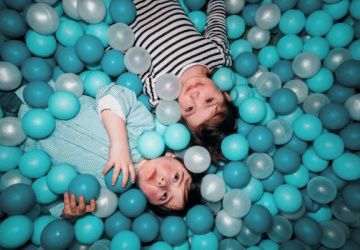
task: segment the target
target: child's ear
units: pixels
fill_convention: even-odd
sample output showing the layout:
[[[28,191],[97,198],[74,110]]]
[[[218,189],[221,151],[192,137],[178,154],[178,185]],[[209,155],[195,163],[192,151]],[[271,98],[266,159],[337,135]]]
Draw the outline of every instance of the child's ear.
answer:
[[[174,153],[170,152],[166,152],[165,155],[167,157],[172,158],[176,158],[176,155]]]

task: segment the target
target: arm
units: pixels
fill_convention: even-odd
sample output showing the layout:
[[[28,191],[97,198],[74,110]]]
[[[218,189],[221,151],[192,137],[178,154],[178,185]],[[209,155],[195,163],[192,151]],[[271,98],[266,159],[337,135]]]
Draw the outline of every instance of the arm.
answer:
[[[226,49],[228,48],[227,30],[226,23],[226,14],[224,0],[211,0],[208,2],[207,9],[207,16],[208,14],[205,30],[205,37],[215,41],[221,45]]]
[[[62,214],[63,218],[71,220],[83,215],[84,214],[94,212],[96,208],[96,203],[94,199],[90,200],[90,204],[85,204],[85,200],[84,196],[80,196],[79,198],[79,202],[80,203],[76,204],[76,199],[75,194],[73,194],[69,195],[66,191],[64,194],[64,208]]]

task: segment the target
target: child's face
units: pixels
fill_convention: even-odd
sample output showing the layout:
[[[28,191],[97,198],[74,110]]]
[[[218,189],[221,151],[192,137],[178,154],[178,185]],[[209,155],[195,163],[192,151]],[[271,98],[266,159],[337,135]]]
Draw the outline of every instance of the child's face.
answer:
[[[229,95],[227,93],[223,94],[221,90],[217,88],[213,81],[210,78],[197,76],[190,78],[187,82],[183,83],[182,91],[178,99],[181,109],[183,117],[190,128],[196,128],[205,121],[216,114],[219,109],[224,105],[225,98],[230,99]]]
[[[175,159],[175,155],[167,153],[165,157],[156,158],[148,161],[139,169],[138,178],[138,183],[139,187],[144,193],[150,203],[154,205],[164,206],[164,207],[175,210],[179,210],[183,208],[187,199],[188,192],[192,181],[191,175],[187,171],[182,163]]]

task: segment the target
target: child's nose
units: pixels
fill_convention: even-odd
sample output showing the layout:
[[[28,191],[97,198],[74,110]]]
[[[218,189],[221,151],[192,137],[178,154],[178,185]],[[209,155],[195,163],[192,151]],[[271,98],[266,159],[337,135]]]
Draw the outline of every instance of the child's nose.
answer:
[[[160,177],[157,179],[157,183],[158,187],[162,187],[166,185],[166,179],[164,177]]]
[[[199,91],[193,91],[190,93],[190,97],[193,99],[197,98],[199,95]]]

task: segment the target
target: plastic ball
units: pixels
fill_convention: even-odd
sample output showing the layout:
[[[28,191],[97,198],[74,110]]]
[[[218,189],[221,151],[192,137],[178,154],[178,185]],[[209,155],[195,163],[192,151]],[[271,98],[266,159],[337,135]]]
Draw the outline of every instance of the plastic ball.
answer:
[[[130,219],[123,215],[120,211],[117,211],[110,216],[111,217],[106,218],[105,223],[105,235],[112,239],[118,232],[131,229],[131,219]]]
[[[84,196],[86,205],[87,204],[89,204],[91,199],[97,199],[99,195],[100,191],[100,185],[98,181],[93,175],[87,174],[79,174],[74,177],[69,184],[68,189],[69,194],[75,194],[75,195],[77,202],[79,202],[79,198],[82,194]]]
[[[142,92],[142,87],[143,87],[141,79],[139,76],[133,73],[128,72],[124,72],[126,73],[123,73],[117,78],[116,83],[121,86],[127,87],[129,89],[133,90],[138,97]]]
[[[49,99],[48,106],[49,104],[49,110],[52,115],[56,118],[62,120],[67,120],[71,119],[77,115],[80,109],[80,104],[79,100],[77,96],[71,92],[65,91],[56,91]]]
[[[356,94],[348,98],[345,103],[345,107],[346,107],[349,113],[351,118],[356,121],[360,121],[359,105],[358,105],[360,101],[360,94]]]
[[[252,52],[252,47],[249,41],[244,39],[238,39],[234,41],[230,44],[230,55],[233,60],[239,55],[244,52]]]
[[[293,130],[290,123],[282,119],[273,119],[275,120],[271,120],[267,125],[267,127],[271,130],[273,134],[275,139],[274,141],[275,145],[281,145],[286,143],[290,141],[293,135]]]
[[[314,141],[313,145],[316,152],[320,157],[326,160],[333,160],[338,158],[344,151],[344,144],[340,136],[337,135],[332,133],[325,133],[321,135]]]
[[[32,149],[34,150],[30,150],[23,154],[19,162],[19,169],[23,175],[29,178],[38,178],[45,175],[50,169],[52,163],[51,160],[50,156],[44,151],[40,149]]]
[[[140,250],[140,248],[141,244],[138,236],[133,232],[128,230],[124,230],[116,234],[112,240],[110,249],[113,250],[128,250],[132,249],[136,250]]]
[[[260,64],[268,68],[271,68],[279,59],[279,55],[278,57],[277,51],[275,46],[266,46],[262,48],[261,49],[258,55]]]
[[[285,174],[290,174],[295,172],[299,169],[300,165],[300,157],[297,152],[289,148],[285,147],[281,147],[276,150],[274,156],[273,155],[274,164],[275,168],[279,171]]]
[[[243,34],[245,30],[245,23],[241,16],[237,15],[228,15],[226,19],[227,33],[227,37],[234,40],[240,38]]]
[[[188,13],[188,16],[190,20],[191,21],[198,32],[203,33],[205,28],[207,17],[207,15],[202,11],[192,11]]]
[[[2,44],[2,46],[0,50],[0,54],[3,61],[14,64],[15,66],[20,67],[23,62],[28,58],[31,56],[30,52],[23,41],[17,40],[8,40]]]
[[[334,20],[338,20],[344,17],[349,11],[349,1],[339,0],[334,1],[335,0],[331,1],[325,2],[322,8],[330,14],[334,19]]]
[[[72,165],[66,164],[57,164],[52,167],[48,173],[46,177],[46,181],[48,186],[51,191],[57,194],[62,194],[68,190],[68,187],[73,178],[77,175],[77,171],[76,170]]]
[[[270,129],[266,127],[262,126],[254,126],[249,132],[247,136],[247,140],[251,149],[256,152],[267,152],[270,148],[274,146],[274,137]]]
[[[210,153],[204,147],[195,145],[187,149],[184,155],[184,162],[185,166],[190,172],[195,173],[201,173],[205,171],[210,167],[211,159]]]
[[[242,223],[242,221],[229,215],[225,210],[221,210],[216,214],[215,223],[216,227],[220,234],[225,236],[228,237],[233,237],[237,235],[240,231]]]
[[[242,227],[239,234],[236,237],[236,238],[240,243],[241,244],[245,246],[253,246],[259,243],[261,239],[261,234],[256,233],[251,230],[247,227],[245,223],[243,223]]]
[[[313,93],[306,97],[303,104],[303,110],[306,112],[304,113],[311,114],[317,116],[322,107],[330,103],[330,99],[324,94],[320,93]]]
[[[279,215],[277,215],[273,217],[273,224],[271,228],[267,233],[267,236],[272,240],[276,242],[281,243],[285,242],[291,239],[293,232],[293,227],[290,221],[283,216]]]
[[[284,184],[284,177],[279,171],[275,170],[274,170],[272,174],[270,176],[265,179],[261,180],[263,187],[267,192],[272,192],[279,186],[283,184]]]
[[[246,163],[252,176],[258,179],[264,179],[270,176],[272,173],[274,169],[274,164],[272,159],[268,154],[264,153],[253,153],[246,159]]]
[[[308,34],[312,36],[322,36],[328,33],[333,25],[333,19],[329,13],[323,10],[319,10],[312,13],[308,16],[306,20],[305,29]]]
[[[315,116],[306,114],[304,114],[294,121],[293,127],[295,135],[299,138],[305,141],[312,141],[316,139],[321,133],[323,128],[322,125],[321,120]]]
[[[135,5],[132,1],[128,0],[114,0],[116,1],[111,1],[109,8],[110,15],[113,20],[118,23],[123,23],[128,24],[132,23],[136,16],[136,10]]]
[[[360,86],[360,75],[358,71],[360,67],[360,61],[356,60],[348,60],[340,64],[335,73],[336,79],[340,84],[346,87],[351,87],[356,88]]]
[[[349,181],[356,180],[360,178],[360,170],[358,167],[360,163],[360,158],[358,155],[351,153],[346,153],[348,152],[344,153],[339,157],[333,161],[332,168],[336,175],[342,179],[345,180]]]
[[[175,100],[180,95],[182,86],[179,80],[175,75],[169,74],[164,74],[162,75],[156,79],[155,91],[159,98],[163,99],[161,100],[171,101]]]
[[[272,72],[265,72],[259,76],[254,85],[255,85],[257,92],[258,93],[263,96],[266,97],[270,97],[276,90],[280,88],[282,84],[279,76]]]
[[[339,104],[328,104],[321,109],[319,114],[319,118],[320,118],[325,128],[332,130],[337,130],[341,129],[346,126],[349,122],[350,117],[349,116],[347,109],[343,106]]]
[[[222,68],[217,69],[213,75],[212,74],[212,79],[215,83],[218,88],[223,91],[228,91],[232,89],[234,87],[235,83],[235,76],[233,71],[229,68],[225,67],[220,67]]]
[[[360,210],[360,188],[359,184],[354,183],[350,183],[346,185],[342,192],[343,200],[344,198],[344,203],[351,209],[356,211]]]
[[[248,153],[249,149],[249,147],[248,143],[244,137],[242,135],[238,134],[233,134],[226,137],[222,140],[221,146],[221,150],[224,156],[228,159],[232,161],[238,161],[246,157]]]
[[[75,49],[76,53],[80,60],[84,62],[86,64],[92,64],[96,63],[103,57],[104,53],[104,49],[103,45],[100,40],[100,39],[92,35],[84,35],[78,39],[75,45]]]
[[[219,201],[224,197],[226,190],[226,188],[225,183],[223,178],[215,174],[208,174],[203,177],[201,184],[200,190],[202,198],[203,198],[207,201],[211,202],[215,202]]]
[[[164,125],[168,125],[173,124],[179,121],[181,117],[181,109],[179,103],[176,101],[167,101],[164,100],[160,101],[155,110],[156,116],[160,122]]]
[[[257,56],[255,54],[251,52],[244,52],[240,54],[235,58],[234,65],[235,71],[239,74],[244,77],[249,77],[251,76],[257,71],[259,64]]]
[[[34,81],[40,81],[47,82],[51,79],[52,71],[51,67],[44,59],[36,57],[30,57],[24,61],[21,67],[21,73],[25,80],[29,82]]]
[[[252,52],[252,48],[256,49],[260,49],[267,45],[270,41],[271,35],[269,31],[261,28],[257,26],[254,26],[250,28],[250,29],[247,33],[247,40],[250,44],[251,45],[250,49],[248,49],[245,51]],[[236,57],[232,58],[235,59]],[[234,44],[236,42],[235,40]]]
[[[223,207],[225,212],[230,216],[239,219],[243,217],[250,211],[251,207],[251,201],[249,197],[244,191],[237,189],[232,189],[225,194],[223,201]]]
[[[245,5],[245,1],[243,0],[225,0],[225,8],[227,13],[232,14],[239,14],[242,9],[243,9]]]
[[[264,101],[261,100],[257,98],[253,97],[254,98],[249,98],[241,102],[239,110],[240,116],[245,122],[253,124],[261,121],[265,118],[266,114],[266,107]]]
[[[243,188],[249,183],[251,175],[246,165],[243,163],[239,161],[233,161],[226,164],[223,170],[223,177],[226,184],[232,188]]]
[[[163,241],[158,241],[156,242],[150,246],[149,250],[159,250],[157,249],[166,250],[171,250],[174,248],[171,245]]]
[[[210,209],[207,206],[203,205],[198,205],[194,206],[187,212],[185,220],[187,224],[192,233],[197,234],[205,234],[209,232],[213,226],[214,222],[214,218],[212,213]]]
[[[49,188],[46,181],[46,176],[43,176],[37,179],[32,183],[32,187],[35,192],[36,197],[36,201],[40,204],[44,205],[49,204],[53,202],[58,198],[57,194],[53,193]]]
[[[143,213],[146,207],[147,203],[146,197],[145,196],[142,191],[138,189],[132,188],[123,193],[120,197],[118,203],[120,212],[121,212],[126,216],[130,218],[134,218],[138,216]]]
[[[251,201],[254,202],[259,201],[262,196],[264,192],[264,188],[262,182],[259,180],[253,177],[251,177],[250,181],[245,188],[241,189],[247,193]]]
[[[311,52],[315,54],[322,60],[328,55],[330,47],[328,42],[325,38],[319,37],[313,37],[305,41],[303,49],[303,52]]]
[[[280,10],[278,6],[274,4],[262,4],[256,12],[255,17],[255,21],[256,23],[259,27],[264,29],[269,30],[275,27],[278,23],[280,19],[281,14]]]
[[[79,23],[73,20],[66,18],[63,17],[60,21],[60,22],[59,26],[55,34],[56,36],[57,41],[61,44],[65,46],[73,46],[75,45],[77,40],[84,35],[84,31]]]
[[[326,57],[325,56],[324,62],[324,66],[329,69],[333,72],[344,62],[351,59],[351,55],[347,49],[341,48],[333,48],[333,50],[332,48]]]
[[[103,221],[99,218],[95,216],[91,215],[85,215],[77,220],[75,223],[74,227],[75,233],[75,237],[80,243],[85,244],[91,244],[100,239],[104,230],[104,226]]]
[[[303,43],[299,36],[298,36],[294,34],[288,34],[290,35],[286,35],[281,38],[280,39],[276,45],[277,52],[280,57],[281,58],[289,60],[289,59],[293,59],[302,51],[303,47]]]
[[[107,35],[107,39],[110,46],[115,49],[124,52],[128,50],[133,44],[135,39],[134,36],[133,32],[129,26],[123,23],[115,23],[109,27]]]
[[[350,44],[353,38],[354,34],[354,32],[352,28],[349,24],[345,23],[337,23],[332,26],[330,30],[326,35],[325,37],[328,41],[331,47],[337,48],[340,47],[345,47]]]
[[[15,146],[23,142],[26,138],[26,136],[22,128],[20,119],[13,117],[5,117],[0,119],[0,144],[4,145],[5,146]]]
[[[321,226],[322,232],[322,236],[320,240],[321,244],[329,248],[339,248],[343,246],[345,244],[346,238],[345,232],[342,229],[336,222],[332,221],[325,221],[320,224]]]
[[[310,52],[303,52],[301,53],[296,55],[296,56],[293,61],[292,66],[294,72],[298,77],[305,78],[309,78],[315,75],[320,69],[321,64],[320,59],[318,56]]]
[[[34,55],[42,57],[48,57],[54,54],[55,51],[57,46],[55,37],[52,35],[43,35],[31,30],[28,30],[25,36],[25,41],[28,48]]]
[[[118,51],[114,50],[107,50],[101,60],[100,65],[101,63],[102,70],[110,76],[114,77],[118,76],[124,72],[125,70],[124,57],[122,53]]]
[[[142,74],[146,72],[149,68],[151,64],[151,58],[149,53],[144,49],[140,47],[133,47],[128,50],[125,54],[124,62],[126,67],[130,72],[138,74]]]
[[[109,189],[105,188],[100,188],[100,192],[99,196],[96,201],[96,210],[92,213],[97,217],[102,218],[106,218],[113,214],[117,209],[118,207],[118,199],[117,195],[110,191]]]
[[[298,188],[302,188],[302,187],[306,186],[307,183],[310,177],[309,171],[308,170],[305,166],[301,165],[300,164],[300,168],[295,172],[284,176],[284,179],[286,183],[294,186]]]
[[[59,18],[54,9],[54,8],[49,5],[45,3],[33,3],[28,9],[26,13],[26,18],[27,22],[32,29],[42,34],[47,35],[54,33],[57,29],[59,25]]]
[[[10,216],[13,215],[17,215],[24,214],[28,212],[32,209],[36,202],[35,194],[33,190],[30,185],[20,183],[18,184],[12,185],[3,190],[0,196],[0,201],[1,205],[0,206],[1,210]]]
[[[219,249],[222,250],[229,250],[242,249],[242,247],[240,243],[236,240],[231,238],[227,238],[222,240],[219,242]]]
[[[98,0],[84,0],[77,3],[77,10],[79,14],[79,15],[82,19],[83,20],[88,23],[98,23],[105,19],[106,13],[106,9],[104,1]]]
[[[194,235],[191,242],[191,249],[208,250],[214,250],[218,249],[219,245],[218,240],[215,234],[216,233],[210,232],[209,233],[200,235]]]
[[[0,225],[0,232],[1,236],[0,241],[0,246],[6,248],[18,248],[25,244],[31,237],[33,233],[33,224],[31,220],[27,217],[22,215],[15,215],[5,218]]]
[[[77,55],[74,47],[65,47],[59,49],[58,48],[59,52],[55,57],[58,64],[63,71],[67,73],[79,73],[84,69],[84,65]]]
[[[71,243],[74,239],[74,229],[72,225],[66,220],[54,220],[46,225],[43,229],[40,239],[41,245],[45,248],[51,249],[58,248],[65,248],[69,247]]]
[[[164,135],[164,139],[166,146],[173,150],[181,150],[183,149],[189,144],[190,140],[190,133],[188,129],[184,125],[179,123],[175,123],[168,126],[165,131]]]
[[[82,95],[84,91],[84,85],[82,80],[78,75],[71,73],[66,73],[62,74],[56,79],[55,88],[58,91],[66,91],[70,92],[74,94],[78,97],[82,96]]]
[[[159,157],[163,152],[165,148],[165,143],[163,137],[154,131],[146,131],[139,137],[138,142],[138,147],[140,154],[146,158],[151,159],[153,159]]]
[[[10,38],[20,38],[25,34],[26,30],[26,24],[22,15],[16,11],[15,10],[7,9],[2,9],[0,12],[0,32],[4,35]]]
[[[284,88],[287,88],[292,90],[296,95],[297,99],[297,103],[303,103],[307,97],[309,92],[309,90],[307,86],[302,80],[298,79],[294,79],[287,82],[284,86]]]
[[[340,222],[348,224],[355,224],[357,219],[356,220],[358,211],[348,206],[345,202],[343,197],[342,196],[338,196],[331,204],[331,210],[335,218],[339,220]]]
[[[111,79],[110,78],[107,74],[102,71],[96,71],[98,70],[94,71],[91,71],[87,74],[85,78],[84,83],[85,92],[89,95],[93,97],[97,96],[96,95],[97,90],[102,87],[110,84],[111,83]]]
[[[48,111],[41,109],[34,109],[30,110],[23,116],[21,120],[23,129],[26,134],[31,137],[35,139],[41,139],[46,137],[50,135],[55,129],[55,120],[52,115]]]
[[[301,194],[299,190],[293,186],[288,184],[284,184],[279,186],[274,190],[273,196],[275,201],[276,206],[278,207],[280,211],[287,213],[293,213],[297,211],[301,208],[303,202]]]
[[[334,80],[334,76],[332,75],[331,71],[325,68],[321,68],[315,75],[311,77],[306,80],[307,85],[312,92],[321,92],[319,93],[325,92],[331,88],[333,84]]]
[[[271,95],[270,100],[270,104],[272,108],[277,114],[284,115],[289,114],[295,110],[296,109],[298,100],[297,97],[293,91],[289,89],[285,88],[282,88],[277,90]]]
[[[128,178],[127,183],[125,187],[122,186],[123,176],[123,172],[121,171],[116,181],[115,185],[112,184],[112,180],[114,171],[114,168],[112,168],[105,176],[105,183],[107,188],[111,191],[119,194],[124,192],[129,189],[132,185],[131,181],[130,180],[130,175]]]
[[[349,124],[344,128],[340,131],[339,135],[340,135],[343,142],[344,142],[345,148],[351,150],[356,150],[354,151],[360,150],[360,124],[354,123],[350,124]]]
[[[307,191],[310,197],[316,202],[323,204],[329,203],[335,199],[337,193],[337,189],[335,184],[329,179],[325,177],[320,176],[316,176],[316,177],[311,178],[307,185]]]
[[[25,87],[23,92],[23,96],[25,101],[30,107],[35,108],[46,108],[48,105],[48,101],[51,95],[54,93],[54,89],[47,83],[42,81],[35,81],[28,83]]]
[[[272,219],[271,215],[267,209],[262,206],[255,204],[253,204],[249,212],[245,217],[244,220],[244,224],[252,231],[259,234],[267,232],[271,229],[272,225]]]
[[[159,233],[160,227],[159,222],[156,216],[150,213],[144,213],[138,217],[134,219],[132,226],[132,231],[136,233],[139,237],[140,241],[146,243],[155,240]]]
[[[33,222],[34,228],[33,234],[31,240],[33,244],[37,245],[41,245],[40,238],[41,240],[41,235],[45,227],[51,222],[55,220],[56,220],[56,218],[50,215],[42,215],[34,220]]]
[[[304,13],[299,10],[293,9],[289,10],[288,10],[281,15],[279,23],[279,28],[282,33],[287,34],[296,34],[300,32],[304,28],[305,24],[305,17]]]
[[[168,216],[161,222],[160,229],[160,234],[164,241],[172,245],[178,245],[183,243],[186,239],[187,231],[187,227],[184,221],[181,217],[175,216]]]
[[[256,13],[260,6],[259,4],[247,3],[249,4],[246,4],[242,12],[242,17],[243,17],[245,22],[247,26],[254,26],[256,25],[255,18]]]

